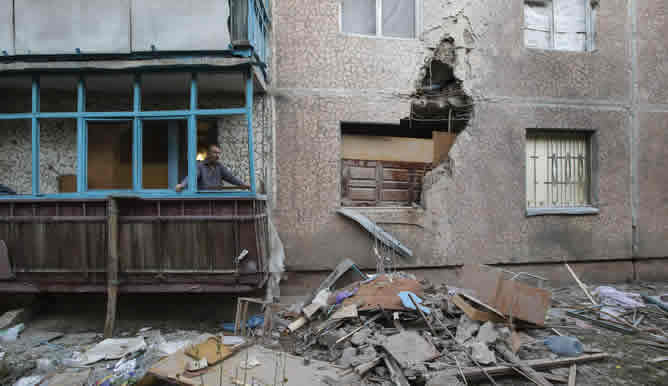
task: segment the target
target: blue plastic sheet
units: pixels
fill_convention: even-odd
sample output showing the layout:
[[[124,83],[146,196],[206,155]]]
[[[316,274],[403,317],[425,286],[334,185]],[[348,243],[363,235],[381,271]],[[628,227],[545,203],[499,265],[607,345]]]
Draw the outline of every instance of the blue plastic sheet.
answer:
[[[402,301],[403,306],[409,309],[416,309],[413,303],[409,297],[410,294],[420,308],[420,310],[426,314],[430,314],[430,308],[421,305],[423,300],[413,293],[409,291],[403,291],[399,293],[399,296]]]
[[[255,328],[260,326],[264,324],[264,316],[260,314],[252,316],[246,323],[247,328]],[[235,324],[231,322],[227,322],[229,323],[223,323],[222,327],[224,331],[230,332],[234,332],[235,328]]]

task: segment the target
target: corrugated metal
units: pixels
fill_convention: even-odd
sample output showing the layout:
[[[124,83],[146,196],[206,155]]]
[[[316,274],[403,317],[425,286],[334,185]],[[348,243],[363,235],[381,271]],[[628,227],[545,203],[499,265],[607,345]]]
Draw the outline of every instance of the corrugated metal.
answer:
[[[134,288],[146,292],[155,285],[155,291],[183,289],[187,292],[188,286],[209,283],[201,290],[238,291],[239,285],[255,287],[261,286],[266,278],[266,260],[268,256],[267,218],[264,201],[239,199],[181,199],[159,200],[117,199],[119,203],[119,247],[121,288]],[[105,282],[107,247],[107,209],[105,200],[37,201],[27,202],[0,202],[0,239],[7,243],[12,267],[17,280],[31,284],[26,288],[58,289],[76,292],[87,286],[94,286]],[[250,252],[238,267],[235,263],[235,259],[244,248]],[[0,286],[0,291],[19,288],[9,281]]]

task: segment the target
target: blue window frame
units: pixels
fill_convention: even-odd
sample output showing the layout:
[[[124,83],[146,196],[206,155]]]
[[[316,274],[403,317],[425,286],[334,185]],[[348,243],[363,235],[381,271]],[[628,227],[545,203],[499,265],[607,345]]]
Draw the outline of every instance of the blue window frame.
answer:
[[[141,104],[142,87],[141,82],[142,72],[135,73],[133,85],[133,111],[86,112],[86,93],[85,74],[80,74],[77,84],[77,112],[40,112],[40,74],[34,74],[32,80],[32,100],[30,113],[0,114],[0,120],[30,119],[32,127],[32,195],[1,196],[0,199],[35,198],[98,197],[113,194],[125,194],[142,197],[199,197],[206,196],[257,197],[254,159],[253,128],[253,88],[252,69],[244,70],[245,106],[237,108],[205,109],[198,109],[198,71],[190,71],[190,107],[185,110],[161,110],[143,111]],[[196,182],[197,160],[197,119],[201,117],[226,116],[228,115],[245,115],[247,121],[250,191],[198,191]],[[187,167],[188,185],[185,191],[177,193],[172,189],[144,189],[142,185],[142,121],[159,119],[182,120],[187,121]],[[88,177],[88,123],[93,122],[112,122],[121,121],[132,122],[132,164],[133,178],[132,189],[118,190],[90,190],[87,185]],[[39,174],[40,142],[39,118],[72,118],[77,120],[77,193],[40,194]]]

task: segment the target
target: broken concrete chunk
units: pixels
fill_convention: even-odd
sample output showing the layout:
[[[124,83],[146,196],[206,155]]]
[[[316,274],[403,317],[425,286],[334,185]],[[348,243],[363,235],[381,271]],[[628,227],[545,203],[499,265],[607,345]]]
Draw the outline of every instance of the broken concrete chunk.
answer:
[[[368,328],[364,328],[358,332],[353,335],[350,341],[354,346],[360,346],[368,342],[369,337],[372,333],[372,331]]]
[[[432,359],[439,355],[439,353],[434,346],[423,337],[416,332],[406,330],[396,335],[390,336],[382,343],[383,348],[397,361],[402,368],[407,368],[416,363],[420,362],[424,362]]]
[[[467,345],[471,350],[471,354],[474,360],[481,364],[488,365],[496,362],[495,354],[490,350],[486,344],[479,342],[473,342]]]
[[[378,354],[373,346],[369,345],[361,349],[359,353],[352,363],[355,366],[357,366],[371,361],[377,358]]]
[[[462,385],[458,378],[447,374],[436,374],[436,376],[430,377],[425,386],[442,386],[446,385],[451,386],[455,386]]]
[[[27,310],[23,309],[18,309],[5,312],[0,318],[0,330],[7,329],[25,321],[27,314]]]
[[[330,347],[334,346],[337,340],[347,335],[344,330],[332,330],[324,333],[318,338],[318,343],[323,346]]]
[[[495,342],[499,337],[499,333],[496,328],[493,322],[485,322],[479,329],[476,339],[476,341],[487,345]]]
[[[472,337],[479,329],[480,323],[471,319],[466,315],[461,315],[455,339],[459,343],[463,343]]]
[[[344,349],[342,354],[340,358],[338,359],[337,364],[338,365],[346,368],[351,366],[355,360],[357,355],[357,349],[353,347],[348,347]]]

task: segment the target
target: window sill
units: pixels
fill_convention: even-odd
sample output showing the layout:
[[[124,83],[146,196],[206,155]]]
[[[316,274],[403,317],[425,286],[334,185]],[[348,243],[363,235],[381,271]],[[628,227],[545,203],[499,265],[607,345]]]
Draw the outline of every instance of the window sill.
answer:
[[[527,217],[539,216],[550,215],[595,215],[599,214],[600,210],[594,207],[563,207],[559,208],[528,208],[526,214]]]
[[[419,42],[421,39],[417,37],[412,37],[408,38],[404,37],[394,37],[379,35],[371,35],[355,33],[339,32],[339,36],[340,35],[347,37],[355,37],[375,39],[386,40],[410,41]]]

